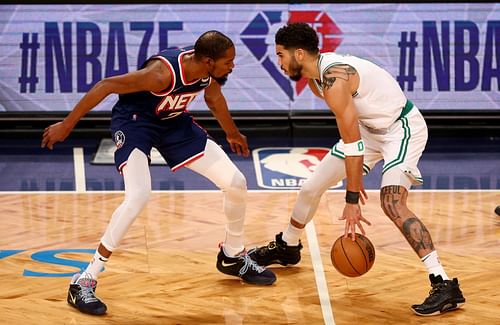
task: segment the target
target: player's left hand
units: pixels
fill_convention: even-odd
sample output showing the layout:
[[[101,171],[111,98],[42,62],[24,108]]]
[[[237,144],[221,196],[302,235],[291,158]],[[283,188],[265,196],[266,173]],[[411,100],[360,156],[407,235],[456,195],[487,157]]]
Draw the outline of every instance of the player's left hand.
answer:
[[[353,242],[355,240],[355,236],[356,226],[358,227],[363,235],[365,235],[365,231],[361,223],[361,221],[369,225],[372,225],[369,221],[362,216],[361,211],[359,204],[354,204],[346,203],[344,208],[343,213],[339,220],[346,220],[345,227],[345,231],[344,235],[346,239],[351,232]]]
[[[245,136],[239,132],[235,132],[237,133],[227,134],[226,138],[231,148],[232,152],[235,152],[237,155],[247,157],[249,156],[249,150],[246,136]]]

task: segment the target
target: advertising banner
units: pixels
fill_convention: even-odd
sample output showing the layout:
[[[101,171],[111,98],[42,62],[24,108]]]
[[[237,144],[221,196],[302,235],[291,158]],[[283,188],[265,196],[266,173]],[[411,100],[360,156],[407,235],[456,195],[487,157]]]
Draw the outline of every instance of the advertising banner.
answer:
[[[103,78],[136,70],[146,58],[167,47],[192,45],[203,32],[214,29],[222,32],[231,38],[236,46],[236,65],[223,90],[231,110],[327,110],[325,103],[313,96],[304,79],[294,83],[280,70],[275,53],[274,35],[279,28],[288,22],[300,21],[310,23],[319,34],[321,52],[333,51],[359,56],[385,67],[396,79],[409,98],[422,110],[500,110],[500,7],[499,3],[345,4],[246,4],[42,5],[0,5],[0,111],[69,111],[94,84]],[[111,95],[94,110],[109,111],[116,100],[116,95]],[[208,110],[201,95],[190,105],[189,110]]]

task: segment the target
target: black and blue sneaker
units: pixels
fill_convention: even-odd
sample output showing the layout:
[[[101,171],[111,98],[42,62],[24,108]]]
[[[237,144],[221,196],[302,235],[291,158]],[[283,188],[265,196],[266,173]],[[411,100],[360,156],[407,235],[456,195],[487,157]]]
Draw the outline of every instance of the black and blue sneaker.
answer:
[[[219,271],[225,274],[239,277],[246,283],[258,285],[272,285],[276,280],[276,276],[272,271],[260,266],[250,258],[246,251],[244,251],[234,257],[228,257],[224,252],[222,242],[219,246],[220,250],[218,254],[216,266]]]
[[[422,304],[416,304],[411,306],[414,313],[421,316],[431,316],[454,310],[460,308],[465,303],[465,299],[459,287],[459,284],[457,278],[450,280],[443,280],[440,275],[436,276],[430,274],[429,276],[432,288],[429,295]]]
[[[81,312],[94,315],[102,315],[106,313],[107,309],[106,305],[99,299],[95,296],[95,292],[97,281],[93,279],[90,274],[86,274],[86,276],[79,279],[80,275],[81,274],[77,273],[73,277],[68,291],[67,302],[72,306],[77,309]]]

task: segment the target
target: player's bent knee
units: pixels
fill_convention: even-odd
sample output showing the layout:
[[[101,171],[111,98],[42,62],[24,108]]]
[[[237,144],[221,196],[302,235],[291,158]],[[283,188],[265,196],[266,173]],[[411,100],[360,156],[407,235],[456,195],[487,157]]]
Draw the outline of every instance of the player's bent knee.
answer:
[[[147,189],[142,189],[144,190],[136,190],[131,193],[126,197],[125,201],[129,209],[135,210],[138,214],[146,205],[149,200],[151,192],[151,189],[145,190]]]
[[[311,199],[317,197],[317,196],[322,194],[322,192],[320,188],[313,182],[309,180],[305,181],[307,182],[304,182],[299,191],[298,195],[304,198],[309,198]]]
[[[406,216],[408,211],[409,211],[405,204],[400,200],[389,200],[382,198],[381,201],[381,207],[385,214],[391,218],[392,219],[397,217],[401,218],[402,216]]]
[[[228,195],[242,199],[246,198],[247,190],[247,184],[245,176],[244,176],[239,170],[235,171],[227,187],[222,188]]]
[[[236,188],[241,191],[247,191],[247,184],[246,179],[242,172],[238,170],[234,173],[233,178],[231,182],[231,187]]]

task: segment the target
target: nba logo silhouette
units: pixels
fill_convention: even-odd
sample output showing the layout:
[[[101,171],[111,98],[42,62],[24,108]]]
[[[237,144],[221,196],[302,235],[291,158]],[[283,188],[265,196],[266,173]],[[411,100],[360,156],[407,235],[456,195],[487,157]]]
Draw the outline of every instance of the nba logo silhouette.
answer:
[[[299,189],[306,179],[310,176],[324,156],[330,152],[330,149],[318,147],[312,148],[299,148],[282,147],[280,148],[261,148],[253,151],[253,158],[256,174],[258,186],[263,188],[274,189]],[[341,182],[334,187],[339,187],[343,184]]]

